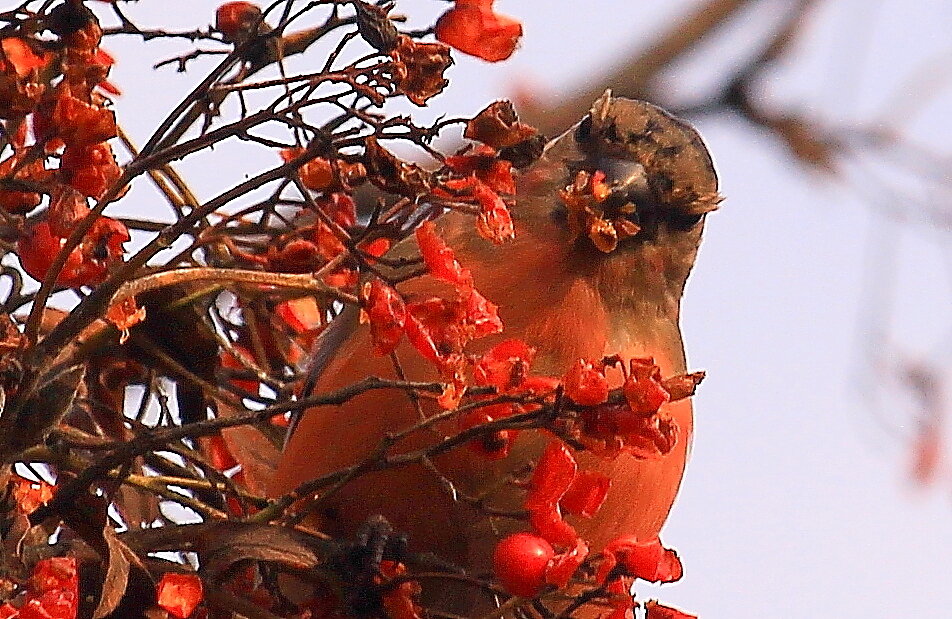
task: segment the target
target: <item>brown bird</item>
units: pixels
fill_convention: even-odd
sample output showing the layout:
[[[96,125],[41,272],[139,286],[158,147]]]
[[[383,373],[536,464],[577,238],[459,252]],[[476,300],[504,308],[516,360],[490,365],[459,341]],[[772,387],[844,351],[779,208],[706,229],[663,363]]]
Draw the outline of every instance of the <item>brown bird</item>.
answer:
[[[607,355],[654,358],[665,377],[687,371],[679,323],[680,300],[700,242],[704,216],[718,205],[717,178],[705,144],[691,126],[647,102],[613,98],[606,92],[582,121],[548,144],[541,158],[518,178],[514,215],[516,234],[513,242],[497,247],[476,235],[472,219],[454,212],[438,220],[439,231],[462,264],[471,269],[478,290],[497,305],[506,330],[500,335],[476,340],[468,350],[479,354],[504,338],[520,338],[538,350],[533,371],[559,376],[579,359],[598,360]],[[371,515],[382,514],[396,530],[408,533],[411,550],[433,552],[476,573],[487,573],[494,544],[505,534],[528,528],[524,522],[491,517],[453,495],[435,473],[418,465],[358,476],[321,504],[311,523],[331,536],[351,536]],[[277,497],[307,481],[366,460],[385,435],[416,425],[421,418],[413,402],[402,392],[377,390],[362,394],[341,406],[307,410],[288,439],[272,490]],[[614,481],[606,502],[594,518],[573,523],[595,552],[614,537],[631,534],[647,540],[659,533],[679,488],[692,436],[692,406],[688,399],[664,405],[680,427],[680,438],[670,454],[649,461],[625,455],[609,461],[586,453],[577,454],[580,467],[605,472]],[[351,318],[327,332],[316,358],[316,392],[341,388],[367,376],[397,378],[390,358],[373,355],[369,329]],[[551,438],[540,432],[522,432],[508,457],[494,463],[464,449],[435,460],[435,468],[461,492],[481,497],[510,473],[526,469]],[[566,207],[558,194],[575,180],[579,171],[604,171],[611,191],[598,218],[611,226],[578,226],[579,215]],[[439,381],[436,371],[404,341],[396,351],[408,380]],[[488,504],[503,509],[519,509],[523,492],[506,485],[491,492]],[[430,295],[439,288],[432,278],[417,278],[399,286],[403,296]],[[456,603],[434,602],[440,607],[470,613],[477,601],[461,602],[461,593],[439,585],[441,592]],[[394,447],[398,452],[430,445],[445,435],[435,431]],[[440,412],[430,399],[421,400],[424,416]],[[440,595],[423,593],[431,602]]]

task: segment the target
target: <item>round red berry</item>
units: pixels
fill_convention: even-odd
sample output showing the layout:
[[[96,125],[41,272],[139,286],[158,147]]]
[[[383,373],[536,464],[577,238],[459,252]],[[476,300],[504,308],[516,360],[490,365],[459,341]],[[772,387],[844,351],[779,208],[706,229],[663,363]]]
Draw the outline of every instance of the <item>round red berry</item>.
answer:
[[[544,585],[546,571],[554,555],[553,547],[542,538],[530,533],[518,533],[502,539],[496,546],[493,557],[494,573],[504,588],[511,594],[522,597],[533,597],[539,593]]]
[[[220,5],[216,11],[216,29],[224,35],[227,39],[232,40],[244,33],[249,32],[262,13],[260,7],[252,3],[243,1],[234,1]]]

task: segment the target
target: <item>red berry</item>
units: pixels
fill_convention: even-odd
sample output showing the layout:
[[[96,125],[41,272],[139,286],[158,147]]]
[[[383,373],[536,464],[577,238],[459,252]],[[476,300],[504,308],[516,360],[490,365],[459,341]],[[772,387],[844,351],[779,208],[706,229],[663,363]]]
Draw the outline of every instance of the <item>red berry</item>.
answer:
[[[228,39],[234,39],[243,33],[248,32],[261,15],[261,8],[252,3],[241,1],[223,3],[216,11],[216,29]]]
[[[533,597],[539,593],[545,583],[545,576],[547,568],[554,555],[553,547],[542,538],[529,533],[518,533],[502,539],[496,546],[493,557],[494,573],[504,588],[511,594],[522,597]]]

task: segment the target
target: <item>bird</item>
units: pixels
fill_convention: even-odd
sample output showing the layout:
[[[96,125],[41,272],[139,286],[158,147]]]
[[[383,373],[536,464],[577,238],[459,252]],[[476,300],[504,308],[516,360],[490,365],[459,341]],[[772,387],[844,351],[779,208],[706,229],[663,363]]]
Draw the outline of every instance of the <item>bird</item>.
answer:
[[[598,360],[608,355],[654,358],[664,377],[688,371],[679,322],[681,298],[699,248],[705,217],[719,202],[717,173],[707,148],[694,127],[649,102],[614,97],[606,91],[581,121],[545,145],[542,156],[519,176],[512,213],[516,238],[498,247],[476,234],[471,216],[451,211],[437,220],[438,231],[462,265],[470,269],[477,289],[498,306],[505,332],[472,342],[467,352],[482,353],[505,338],[519,338],[537,350],[532,370],[558,376],[579,359]],[[333,537],[353,536],[370,517],[381,515],[398,531],[406,533],[410,550],[433,553],[477,575],[489,572],[493,547],[502,536],[527,527],[526,523],[491,516],[453,494],[453,490],[477,497],[537,459],[550,438],[542,432],[522,432],[508,457],[492,462],[464,449],[433,460],[431,468],[416,465],[358,475],[341,486],[308,517],[308,524]],[[292,491],[302,483],[361,462],[373,454],[385,436],[407,428],[440,411],[431,399],[413,400],[397,390],[371,390],[338,405],[307,409],[292,426],[270,492],[276,497]],[[678,492],[692,440],[693,414],[690,399],[664,405],[680,428],[680,438],[670,453],[654,460],[625,455],[609,460],[584,452],[577,453],[580,468],[599,471],[611,477],[612,488],[596,516],[574,524],[595,552],[623,533],[647,540],[659,534]],[[338,389],[369,376],[398,378],[391,358],[374,356],[369,326],[360,324],[355,313],[326,330],[313,357],[315,393]],[[591,174],[601,170],[611,191],[603,217],[630,221],[629,234],[610,249],[574,227],[560,194],[581,172]],[[440,381],[437,371],[404,341],[396,350],[406,380]],[[425,277],[402,282],[398,288],[404,296],[432,294],[440,285]],[[519,490],[502,488],[491,497],[499,509],[519,508]],[[465,613],[473,608],[460,608],[461,593],[442,585],[443,608]],[[399,450],[418,449],[442,438],[438,429],[400,444]]]

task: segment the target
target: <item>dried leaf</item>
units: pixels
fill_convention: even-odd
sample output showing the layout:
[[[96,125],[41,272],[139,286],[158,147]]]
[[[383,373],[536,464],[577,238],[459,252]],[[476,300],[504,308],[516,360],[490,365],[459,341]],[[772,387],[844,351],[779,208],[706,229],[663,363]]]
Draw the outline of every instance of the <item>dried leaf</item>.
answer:
[[[429,192],[432,186],[431,174],[415,164],[403,161],[381,146],[375,137],[371,136],[367,138],[365,143],[368,177],[371,182],[385,191],[409,197],[415,197]]]
[[[537,133],[536,129],[519,121],[511,101],[501,100],[492,103],[481,111],[467,123],[464,133],[464,137],[481,142],[498,149],[514,146],[531,138]]]
[[[119,605],[127,589],[131,561],[139,562],[136,556],[123,542],[119,540],[111,526],[106,526],[103,530],[103,536],[106,542],[108,550],[108,566],[99,602],[93,614],[93,619],[100,619],[112,613]]]

